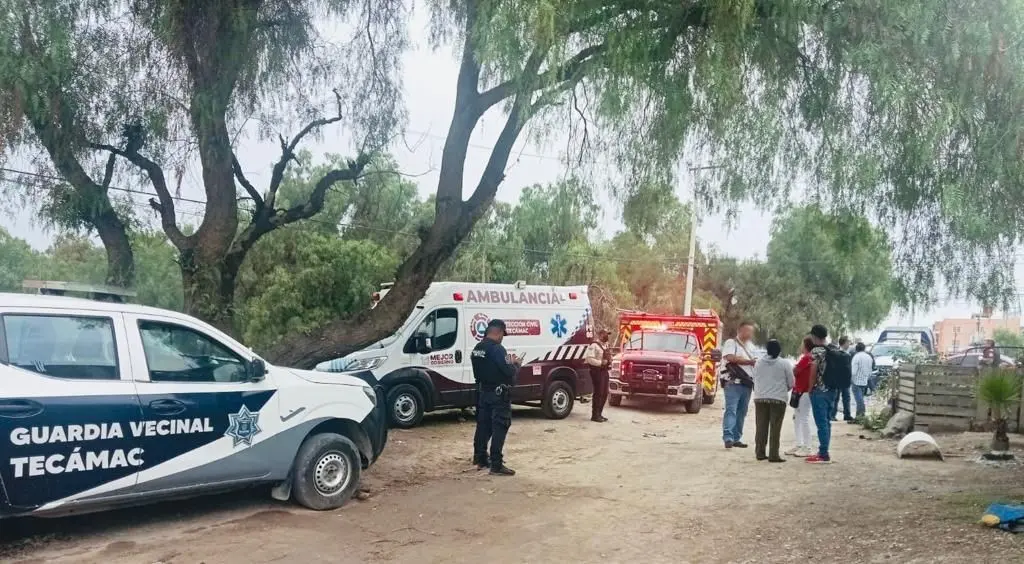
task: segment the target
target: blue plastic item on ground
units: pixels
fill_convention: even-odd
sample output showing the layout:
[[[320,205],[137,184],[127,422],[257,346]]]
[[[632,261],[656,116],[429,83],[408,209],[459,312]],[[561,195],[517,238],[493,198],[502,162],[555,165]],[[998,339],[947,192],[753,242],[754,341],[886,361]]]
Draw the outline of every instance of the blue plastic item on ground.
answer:
[[[1013,505],[997,503],[992,503],[985,511],[982,517],[982,522],[989,526],[998,527],[1009,532],[1020,533],[1024,532],[1024,505]]]

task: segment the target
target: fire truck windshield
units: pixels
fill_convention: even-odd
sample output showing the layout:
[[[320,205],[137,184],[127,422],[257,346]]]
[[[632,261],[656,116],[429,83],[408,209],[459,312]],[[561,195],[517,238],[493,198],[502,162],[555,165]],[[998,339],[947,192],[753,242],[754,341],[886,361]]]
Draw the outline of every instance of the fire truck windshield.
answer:
[[[636,350],[641,349],[646,350],[694,354],[699,352],[700,348],[696,336],[691,333],[645,332],[633,333],[631,338],[629,348]]]

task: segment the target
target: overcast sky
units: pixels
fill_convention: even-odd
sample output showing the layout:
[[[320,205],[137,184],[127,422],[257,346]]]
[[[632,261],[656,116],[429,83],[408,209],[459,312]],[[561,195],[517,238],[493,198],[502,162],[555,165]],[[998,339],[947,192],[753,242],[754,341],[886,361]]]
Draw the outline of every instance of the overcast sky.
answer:
[[[448,49],[435,52],[426,45],[426,19],[418,13],[411,37],[417,46],[406,55],[404,62],[404,83],[409,119],[406,134],[391,149],[403,172],[414,175],[424,197],[435,191],[443,141],[453,110],[456,78],[458,70],[457,60]],[[701,246],[713,245],[722,254],[743,258],[764,257],[773,216],[760,212],[752,203],[741,206],[738,220],[731,225],[743,225],[742,230],[730,228],[721,216],[703,217],[700,223],[698,235]],[[525,133],[513,152],[505,179],[498,192],[498,200],[515,201],[524,186],[555,181],[565,176],[567,170],[560,157],[560,146],[537,146],[527,142]],[[482,171],[492,145],[505,121],[499,111],[491,110],[474,133],[466,168],[467,195]],[[269,180],[270,164],[279,156],[279,148],[273,143],[253,139],[240,141],[238,152],[247,176],[258,188]],[[974,304],[961,300],[927,311],[919,311],[912,317],[907,313],[894,312],[882,325],[907,324],[930,325],[933,321],[946,317],[967,317],[976,310]],[[50,244],[51,234],[34,225],[34,210],[24,210],[14,215],[0,218],[0,222],[13,234],[26,238],[35,248],[44,249]],[[320,141],[311,140],[305,146],[314,154],[329,152],[348,154],[350,145],[339,130],[327,130]],[[198,174],[193,170],[185,177],[181,196],[197,199],[204,198]],[[608,202],[602,228],[605,236],[611,236],[620,226],[617,207]],[[184,216],[180,220],[196,223],[201,205],[182,203],[178,207]],[[688,178],[684,178],[676,189],[680,199],[689,200]],[[873,339],[878,330],[865,332],[861,337]],[[144,204],[146,197],[139,197],[140,209]],[[1024,279],[1019,271],[1017,279]]]

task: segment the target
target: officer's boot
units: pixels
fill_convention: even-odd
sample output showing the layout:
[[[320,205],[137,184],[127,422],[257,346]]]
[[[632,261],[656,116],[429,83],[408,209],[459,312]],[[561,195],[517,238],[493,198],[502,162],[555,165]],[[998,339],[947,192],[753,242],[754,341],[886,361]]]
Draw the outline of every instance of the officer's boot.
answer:
[[[508,467],[503,464],[496,467],[492,467],[490,471],[490,475],[505,476],[515,476],[515,471]]]

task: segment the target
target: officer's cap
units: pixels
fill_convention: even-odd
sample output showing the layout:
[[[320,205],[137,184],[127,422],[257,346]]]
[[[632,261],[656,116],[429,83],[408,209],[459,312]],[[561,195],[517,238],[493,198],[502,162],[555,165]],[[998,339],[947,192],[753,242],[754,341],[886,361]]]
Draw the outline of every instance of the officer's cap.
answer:
[[[506,330],[506,326],[504,321],[500,319],[493,319],[488,322],[487,329],[488,334],[492,329],[499,329],[503,336],[507,334]]]

